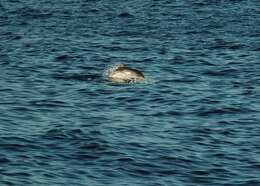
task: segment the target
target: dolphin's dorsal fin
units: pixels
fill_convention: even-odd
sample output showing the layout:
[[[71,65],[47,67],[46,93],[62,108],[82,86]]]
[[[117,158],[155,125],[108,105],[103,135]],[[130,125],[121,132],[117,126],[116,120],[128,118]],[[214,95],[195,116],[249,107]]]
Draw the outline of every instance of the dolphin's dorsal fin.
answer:
[[[116,67],[116,69],[123,68],[127,66],[124,64],[118,64]]]

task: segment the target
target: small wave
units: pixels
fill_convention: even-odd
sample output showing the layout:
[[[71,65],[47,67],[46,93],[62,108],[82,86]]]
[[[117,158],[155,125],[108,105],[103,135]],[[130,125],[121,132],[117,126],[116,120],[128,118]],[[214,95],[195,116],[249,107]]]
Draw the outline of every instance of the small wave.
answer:
[[[225,108],[220,108],[212,109],[204,110],[203,112],[203,110],[198,113],[199,116],[203,116],[216,115],[233,114],[248,113],[254,111],[246,108],[227,107]]]
[[[184,115],[184,113],[176,111],[166,111],[164,112],[157,112],[150,114],[146,114],[148,113],[143,114],[143,113],[139,115],[146,116],[161,117],[169,117],[176,116],[180,116]]]
[[[69,56],[65,54],[61,54],[63,55],[60,55],[56,57],[55,58],[56,61],[63,61],[69,59]]]
[[[48,18],[53,15],[52,14],[51,12],[43,12],[43,11],[32,8],[26,7],[22,7],[24,8],[20,8],[15,10],[9,11],[10,14],[17,14],[17,15],[22,17],[25,18]]]
[[[228,76],[234,76],[238,74],[238,70],[234,69],[224,69],[226,70],[221,70],[211,71],[213,70],[204,71],[203,75],[204,73],[204,75],[213,76],[219,77],[219,76],[223,77]]]
[[[242,49],[246,47],[246,45],[238,44],[217,44],[213,46],[212,45],[211,49],[224,49],[237,50]]]
[[[260,51],[260,47],[258,48],[253,49],[253,51],[258,51],[256,52]]]
[[[60,74],[56,74],[58,75],[53,75],[53,78],[61,80],[70,80],[85,81],[102,81],[102,76],[101,76],[97,74],[86,75],[82,74],[68,75]]]
[[[10,161],[8,158],[4,157],[0,157],[0,162],[2,165],[6,163],[9,163]]]
[[[124,18],[128,18],[135,17],[133,15],[126,11],[121,12],[118,16]]]
[[[22,39],[22,36],[15,33],[8,31],[10,32],[7,32],[1,33],[2,37],[2,39],[11,40],[18,40]]]
[[[37,100],[31,101],[28,103],[32,106],[37,107],[62,107],[66,106],[66,102],[56,100],[52,100],[44,99],[42,100]]]
[[[6,151],[19,152],[25,152],[32,149],[38,149],[41,147],[37,144],[34,144],[34,141],[29,140],[21,137],[2,137],[2,140],[4,141],[0,141],[0,143],[2,150]]]

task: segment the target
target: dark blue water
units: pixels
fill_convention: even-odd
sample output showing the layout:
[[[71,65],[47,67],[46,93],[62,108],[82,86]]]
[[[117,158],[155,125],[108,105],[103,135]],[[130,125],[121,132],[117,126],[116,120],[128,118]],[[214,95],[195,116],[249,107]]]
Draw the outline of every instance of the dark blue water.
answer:
[[[7,186],[58,186],[62,185],[93,186],[107,185],[130,186],[214,186],[218,185],[233,186],[260,186],[260,57],[260,2],[256,0],[174,0],[131,0],[126,1],[104,0],[69,0],[63,1],[41,0],[0,0],[0,185]],[[104,71],[117,63],[124,63],[143,72],[150,83],[132,84],[117,84],[109,82],[103,76]]]

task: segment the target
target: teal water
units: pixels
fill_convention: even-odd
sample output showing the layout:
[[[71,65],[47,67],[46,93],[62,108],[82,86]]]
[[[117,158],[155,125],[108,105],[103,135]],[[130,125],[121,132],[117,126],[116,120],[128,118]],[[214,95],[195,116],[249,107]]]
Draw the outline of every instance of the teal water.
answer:
[[[195,1],[191,0],[177,1],[130,0],[122,2],[115,1],[81,0],[54,1],[46,0],[1,0],[0,5],[0,184],[5,186],[56,185],[98,186],[102,185],[193,186],[213,186],[217,185],[234,186],[260,185],[259,169],[260,165],[259,151],[260,95],[260,64],[259,60],[260,42],[260,4],[257,0],[209,1],[205,0]],[[117,84],[107,81],[103,74],[109,68],[118,63],[124,63],[143,72],[149,81],[141,84]]]

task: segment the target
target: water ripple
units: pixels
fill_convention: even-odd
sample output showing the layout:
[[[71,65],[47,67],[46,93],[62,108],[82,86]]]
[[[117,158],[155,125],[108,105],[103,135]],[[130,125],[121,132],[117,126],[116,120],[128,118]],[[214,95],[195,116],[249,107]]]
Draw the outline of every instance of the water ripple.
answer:
[[[0,185],[76,185],[80,186],[93,185],[147,185],[152,186],[181,185],[230,185],[259,185],[259,131],[259,49],[259,13],[258,2],[254,0],[250,1],[174,1],[167,0],[157,1],[130,0],[119,3],[115,1],[72,1],[60,2],[27,0],[1,0],[0,5],[0,116]],[[149,80],[145,83],[135,84],[118,84],[110,82],[103,75],[106,70],[118,63],[125,63],[134,68],[142,70]]]

